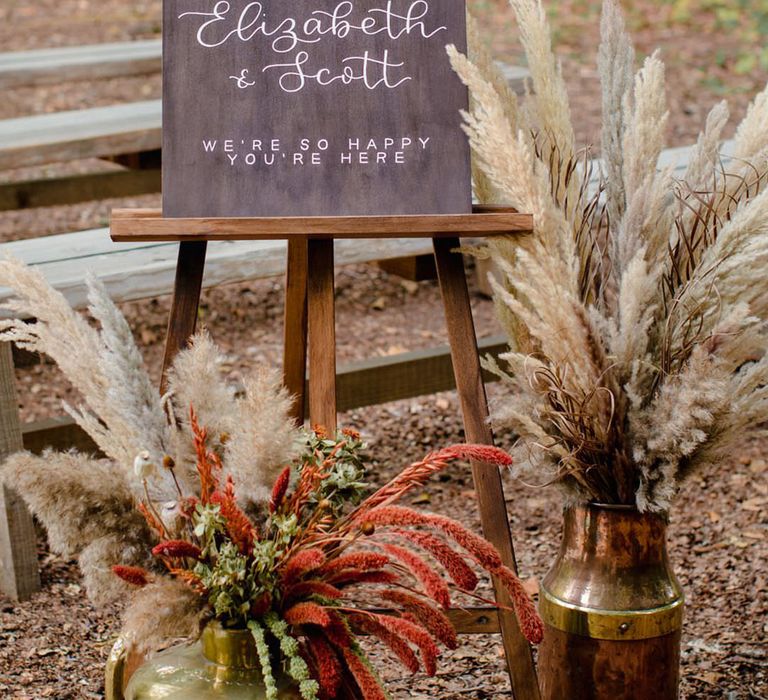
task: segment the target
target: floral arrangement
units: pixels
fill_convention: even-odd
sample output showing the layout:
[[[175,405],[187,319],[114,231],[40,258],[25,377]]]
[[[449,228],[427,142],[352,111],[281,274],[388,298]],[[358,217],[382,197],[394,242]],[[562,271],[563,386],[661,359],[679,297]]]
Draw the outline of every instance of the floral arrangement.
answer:
[[[198,335],[173,363],[167,395],[160,397],[152,385],[125,320],[101,286],[90,280],[90,313],[99,329],[74,312],[38,273],[15,260],[0,261],[0,283],[16,290],[15,310],[37,322],[3,321],[0,338],[51,356],[83,396],[83,406],[66,407],[106,455],[104,460],[76,453],[16,454],[0,465],[0,479],[17,490],[47,529],[53,551],[78,558],[88,594],[97,604],[131,597],[124,616],[123,638],[141,655],[182,639],[197,639],[208,621],[252,632],[269,697],[277,697],[276,679],[285,672],[298,684],[303,699],[334,698],[341,686],[370,700],[388,697],[357,637],[367,633],[382,641],[409,671],[435,674],[440,645],[456,648],[456,633],[446,613],[453,591],[476,597],[478,578],[470,563],[493,575],[508,590],[524,634],[534,644],[542,639],[543,625],[521,583],[490,544],[452,519],[399,506],[397,501],[455,460],[467,458],[509,467],[512,458],[495,447],[464,445],[443,449],[408,467],[385,486],[371,494],[365,477],[363,443],[353,430],[329,437],[320,428],[307,435],[289,420],[290,400],[274,375],[261,370],[246,378],[240,393],[229,390],[221,378],[222,358],[207,334]],[[371,608],[390,608],[388,615]]]
[[[576,146],[565,83],[552,46],[546,12],[540,0],[513,0],[534,88],[519,104],[472,27],[469,59],[448,46],[453,67],[470,89],[473,109],[463,117],[473,151],[475,196],[483,203],[503,203],[534,215],[535,233],[529,237],[492,239],[484,250],[500,267],[501,279],[492,279],[498,311],[511,342],[502,364],[487,362],[509,388],[495,406],[495,422],[518,437],[513,454],[518,472],[537,483],[557,483],[571,500],[636,505],[642,510],[667,512],[682,480],[693,471],[722,460],[738,442],[764,433],[768,418],[768,358],[766,354],[768,218],[768,88],[756,97],[723,156],[723,134],[730,115],[724,101],[713,108],[683,173],[659,165],[667,119],[663,63],[656,52],[634,74],[634,52],[617,0],[604,0],[598,63],[602,87],[603,117],[601,161],[590,161],[589,150]]]

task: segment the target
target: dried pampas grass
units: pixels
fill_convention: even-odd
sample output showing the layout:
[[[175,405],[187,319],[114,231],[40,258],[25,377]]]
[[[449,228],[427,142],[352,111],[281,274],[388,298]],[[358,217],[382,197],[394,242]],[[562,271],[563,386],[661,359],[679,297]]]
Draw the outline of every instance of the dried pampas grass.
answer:
[[[724,102],[713,107],[681,180],[658,166],[667,122],[664,65],[655,53],[634,73],[634,53],[617,0],[604,1],[598,64],[602,88],[603,118],[601,176],[596,178],[585,151],[575,146],[567,94],[551,43],[542,0],[509,0],[516,13],[535,88],[513,111],[491,68],[493,61],[477,44],[478,32],[470,32],[470,59],[447,47],[454,69],[471,90],[472,110],[463,117],[477,167],[475,195],[482,201],[504,203],[534,215],[535,236],[489,240],[485,249],[502,273],[502,279],[492,281],[499,316],[510,338],[510,352],[487,366],[500,375],[508,390],[495,406],[496,424],[516,435],[517,468],[532,482],[558,484],[571,500],[637,504],[642,510],[667,511],[685,475],[720,458],[734,443],[761,432],[768,419],[768,362],[765,357],[768,316],[768,286],[763,282],[768,253],[768,88],[757,96],[738,129],[729,161],[721,155],[723,133],[730,113]]]
[[[195,593],[181,580],[162,577],[146,586],[134,594],[131,602],[124,612],[122,634],[128,645],[140,655],[146,655],[160,650],[172,644],[198,638],[203,620],[203,599]]]
[[[81,454],[47,452],[39,457],[24,452],[12,456],[0,466],[0,480],[19,492],[48,532],[52,550],[64,556],[78,556],[89,597],[100,603],[123,596],[126,588],[111,572],[112,565],[148,565],[146,557],[157,537],[135,506],[137,499],[153,502],[153,517],[178,508],[180,500],[196,492],[196,458],[189,414],[193,406],[210,439],[207,447],[225,456],[225,469],[237,479],[243,507],[258,507],[266,502],[275,474],[296,455],[301,435],[289,417],[290,400],[275,374],[258,369],[246,381],[246,394],[240,397],[227,385],[221,371],[222,355],[206,332],[200,333],[176,358],[170,373],[170,391],[162,398],[147,371],[126,320],[97,281],[89,278],[89,313],[95,323],[75,312],[39,272],[14,259],[0,260],[0,285],[12,288],[17,295],[7,306],[23,317],[35,317],[35,324],[15,319],[0,322],[0,339],[50,356],[81,395],[81,404],[67,409],[107,457],[99,460]]]

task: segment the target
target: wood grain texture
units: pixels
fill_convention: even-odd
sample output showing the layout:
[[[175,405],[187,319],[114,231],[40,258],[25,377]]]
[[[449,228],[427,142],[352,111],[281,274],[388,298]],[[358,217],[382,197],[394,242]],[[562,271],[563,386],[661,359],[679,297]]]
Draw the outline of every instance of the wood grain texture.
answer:
[[[467,440],[474,443],[493,444],[493,436],[488,419],[487,399],[484,387],[462,255],[451,251],[459,247],[459,238],[435,239],[435,255],[445,311],[457,388],[461,402]],[[483,531],[486,537],[497,548],[507,566],[517,570],[500,473],[496,466],[474,462],[472,468]],[[500,611],[499,617],[514,696],[520,700],[536,700],[540,695],[530,646],[522,634],[515,615],[510,612]],[[493,581],[498,603],[511,609],[511,598],[501,582]]]
[[[112,239],[117,242],[207,240],[264,240],[297,237],[322,238],[331,236],[337,239],[352,238],[423,237],[430,238],[501,234],[527,234],[532,231],[533,219],[531,215],[504,210],[487,213],[444,215],[355,216],[204,218],[164,218],[159,210],[145,209],[117,209],[112,212],[111,231]]]
[[[308,326],[307,308],[308,304],[308,247],[306,239],[295,239],[288,242],[286,271],[283,346],[284,350],[283,371],[283,384],[294,398],[291,415],[297,424],[303,424],[306,410],[306,393],[305,389],[307,354]]]
[[[206,257],[207,243],[203,242],[181,243],[179,249],[177,271],[166,339],[161,384],[161,393],[165,392],[168,369],[177,353],[186,346],[190,338],[195,332]]]
[[[191,5],[180,0],[164,0],[163,35],[164,172],[163,207],[167,216],[259,216],[469,212],[471,205],[469,151],[459,111],[468,107],[468,92],[451,68],[444,46],[452,42],[463,52],[466,48],[466,0],[415,3],[409,29],[401,17],[384,18],[388,1],[349,4],[349,13],[341,12],[336,24],[351,23],[353,30],[331,29],[331,18],[319,16],[315,0],[264,0],[244,18],[248,28],[265,19],[270,36],[254,31],[251,40],[221,40],[236,27],[244,3],[232,3],[221,10],[219,26],[203,31],[203,37],[216,48],[204,47],[198,41],[198,31],[211,16],[182,15]],[[281,21],[295,21],[299,45],[273,44]],[[302,28],[305,23],[322,23],[323,35],[304,35]],[[210,14],[214,1],[195,4],[195,10]],[[372,20],[379,31],[361,32],[357,27]],[[237,76],[245,76],[250,86],[238,87]],[[388,61],[387,71],[372,61]],[[295,63],[303,56],[306,61],[300,69]],[[392,8],[404,14],[408,5]]]
[[[309,373],[310,377],[309,394],[310,422],[323,427],[332,433],[337,429],[336,379],[335,301],[334,268],[334,244],[332,239],[313,239],[308,241],[308,291]]]
[[[0,484],[0,586],[5,594],[14,599],[24,600],[40,589],[36,549],[36,534],[32,518],[21,498],[8,486]],[[8,455],[23,449],[11,349],[9,343],[1,343],[0,348],[0,459],[5,459]]]

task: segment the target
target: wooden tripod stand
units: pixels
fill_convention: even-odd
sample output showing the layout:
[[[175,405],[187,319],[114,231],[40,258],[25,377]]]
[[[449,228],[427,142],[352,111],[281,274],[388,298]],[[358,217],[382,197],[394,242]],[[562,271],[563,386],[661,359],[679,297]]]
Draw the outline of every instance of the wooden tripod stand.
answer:
[[[459,236],[475,237],[530,233],[533,217],[505,209],[483,209],[468,215],[250,218],[212,219],[165,219],[157,210],[114,210],[111,233],[114,241],[181,241],[164,361],[164,371],[195,330],[208,240],[288,240],[288,258],[286,283],[284,381],[290,392],[296,396],[293,415],[298,422],[303,422],[307,400],[305,389],[307,357],[309,361],[309,415],[311,422],[333,430],[337,424],[336,401],[336,356],[334,288],[334,239],[432,237],[444,307],[455,376],[468,442],[489,444],[493,442],[463,261],[454,251],[459,245]],[[460,633],[502,633],[514,696],[519,700],[538,700],[539,692],[531,652],[510,609],[512,604],[504,587],[494,582],[497,602],[507,609],[482,608],[469,611],[452,611],[451,617]],[[496,546],[506,564],[516,570],[516,565],[499,468],[476,462],[472,467],[484,535]]]

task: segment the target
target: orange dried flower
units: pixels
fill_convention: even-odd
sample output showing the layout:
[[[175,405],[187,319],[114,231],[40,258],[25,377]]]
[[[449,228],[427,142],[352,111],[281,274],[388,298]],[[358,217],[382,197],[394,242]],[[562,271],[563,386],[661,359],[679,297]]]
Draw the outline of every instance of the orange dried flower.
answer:
[[[220,512],[226,523],[227,533],[240,552],[246,556],[252,553],[257,534],[252,522],[237,504],[236,499],[233,478],[228,476],[225,491],[214,491],[210,497],[210,502],[220,506]]]
[[[274,485],[271,496],[269,507],[272,513],[276,512],[284,500],[289,485],[291,473],[291,466],[286,466],[277,479]]]

